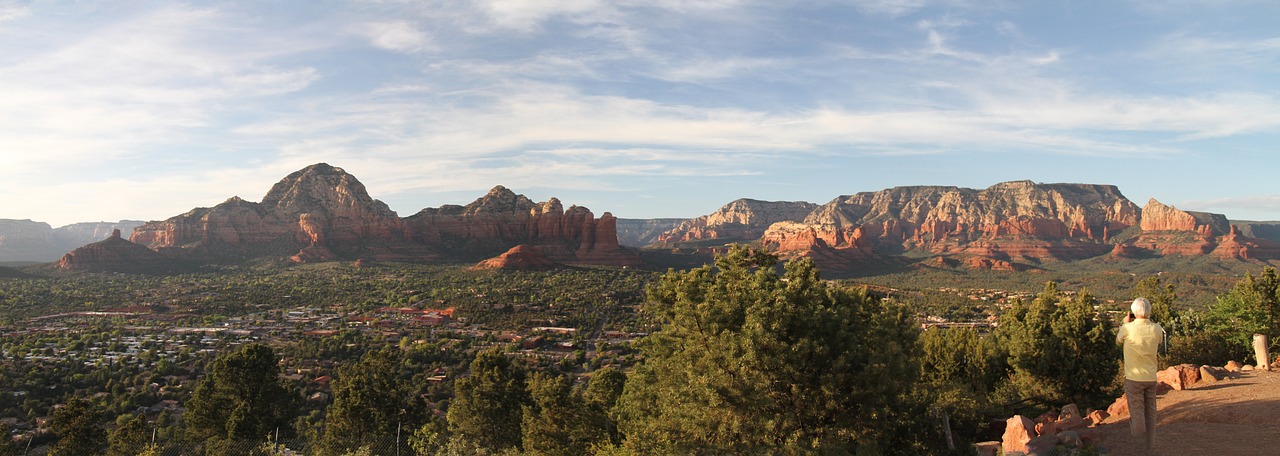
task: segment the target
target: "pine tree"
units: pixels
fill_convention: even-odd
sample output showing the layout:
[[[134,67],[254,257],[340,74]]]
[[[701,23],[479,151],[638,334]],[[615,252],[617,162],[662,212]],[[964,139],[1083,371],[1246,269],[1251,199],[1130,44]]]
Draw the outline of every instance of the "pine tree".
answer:
[[[998,347],[1006,352],[1011,371],[1010,383],[1023,398],[1032,397],[1051,403],[1095,404],[1114,396],[1114,381],[1120,369],[1120,348],[1116,345],[1109,317],[1095,309],[1096,301],[1089,293],[1081,292],[1073,299],[1065,299],[1052,281],[1030,304],[1017,301],[1003,314],[993,336]]]
[[[528,395],[525,386],[525,370],[512,362],[499,348],[495,347],[478,354],[471,364],[468,376],[458,379],[455,384],[454,396],[447,414],[450,431],[464,442],[492,452],[519,448],[522,440],[521,424],[524,405],[528,403]]]
[[[202,442],[211,439],[216,441],[205,443],[212,448],[227,448],[220,441],[262,441],[278,432],[287,435],[293,431],[290,422],[296,413],[298,400],[279,377],[280,372],[274,351],[264,344],[251,344],[217,357],[206,377],[199,383],[187,405],[187,411],[184,418],[189,439]]]
[[[567,376],[554,376],[542,373],[533,374],[528,383],[530,402],[523,407],[522,428],[522,447],[526,453],[536,455],[577,455],[586,454],[593,440],[585,431],[587,422],[582,418],[586,405],[572,394],[572,379]]]
[[[122,425],[109,433],[107,438],[109,446],[107,456],[135,456],[144,451],[148,444],[150,434],[145,416],[140,415],[133,415]]]
[[[405,429],[414,429],[417,421],[401,422],[410,417],[405,411],[415,408],[410,399],[409,384],[401,379],[402,358],[398,348],[388,347],[383,349],[369,352],[358,362],[341,370],[334,381],[334,402],[329,408],[325,423],[323,446],[328,454],[341,454],[395,434],[398,425],[403,425]]]
[[[101,413],[94,408],[88,401],[76,397],[54,412],[50,427],[59,437],[48,454],[56,456],[81,456],[102,454],[107,444],[107,436],[101,425]]]
[[[644,310],[662,326],[639,344],[646,361],[629,376],[618,406],[626,448],[639,453],[684,454],[846,453],[878,447],[906,452],[917,451],[890,443],[901,417],[894,414],[895,405],[910,392],[918,377],[918,368],[911,358],[918,332],[905,310],[857,291],[830,286],[821,280],[811,259],[789,261],[781,278],[776,271],[777,257],[742,246],[734,246],[711,267],[667,273],[649,291],[650,304]]]

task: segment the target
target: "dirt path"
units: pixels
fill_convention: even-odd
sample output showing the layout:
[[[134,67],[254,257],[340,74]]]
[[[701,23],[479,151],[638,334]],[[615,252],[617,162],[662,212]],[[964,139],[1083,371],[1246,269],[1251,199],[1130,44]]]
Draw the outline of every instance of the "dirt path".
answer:
[[[1187,390],[1169,392],[1157,398],[1157,427],[1156,442],[1153,454],[1164,455],[1198,454],[1232,456],[1269,456],[1280,455],[1280,372],[1253,371],[1241,373],[1238,378],[1230,378],[1211,384],[1198,384]],[[1137,443],[1129,434],[1129,420],[1126,416],[1121,418],[1110,418],[1097,428],[1102,431],[1101,445],[1110,456],[1123,456],[1139,454]]]

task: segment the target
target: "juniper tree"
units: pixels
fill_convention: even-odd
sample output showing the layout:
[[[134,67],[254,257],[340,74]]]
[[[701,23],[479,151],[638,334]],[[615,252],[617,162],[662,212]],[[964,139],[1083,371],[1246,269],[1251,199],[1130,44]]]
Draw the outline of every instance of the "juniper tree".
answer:
[[[1120,353],[1109,317],[1095,309],[1096,301],[1088,292],[1081,292],[1073,298],[1064,298],[1054,283],[1050,282],[1040,294],[1028,304],[1017,299],[1001,317],[998,328],[993,332],[996,347],[1007,354],[1011,384],[1021,396],[1035,398],[1057,404],[1075,403],[1088,406],[1115,396],[1115,381],[1120,369]]]
[[[225,448],[225,444],[232,441],[264,441],[277,432],[288,435],[292,432],[290,421],[296,413],[297,400],[279,377],[280,372],[274,351],[264,344],[250,344],[216,358],[206,376],[200,381],[187,405],[187,411],[184,416],[188,438],[205,443],[208,448]]]
[[[447,413],[449,428],[456,438],[467,444],[472,444],[489,451],[499,451],[519,448],[522,440],[521,426],[523,407],[528,401],[525,385],[525,371],[497,347],[479,353],[470,365],[469,374],[455,382],[454,397]]]
[[[415,429],[420,414],[410,412],[422,409],[422,404],[417,404],[411,399],[410,384],[401,378],[402,357],[398,348],[388,347],[367,353],[357,362],[340,370],[334,382],[333,392],[334,402],[328,409],[322,445],[327,454],[341,454],[395,435],[398,425],[403,425],[405,429]]]
[[[918,331],[905,310],[869,296],[864,292],[833,286],[821,280],[811,259],[789,261],[780,277],[776,270],[777,257],[742,246],[735,246],[709,266],[682,272],[669,271],[650,289],[646,311],[661,327],[638,344],[645,361],[630,374],[617,405],[626,446],[630,451],[649,454],[727,454],[846,453],[878,447],[907,452],[915,450],[888,443],[901,418],[893,412],[914,386],[919,370],[911,357]]]

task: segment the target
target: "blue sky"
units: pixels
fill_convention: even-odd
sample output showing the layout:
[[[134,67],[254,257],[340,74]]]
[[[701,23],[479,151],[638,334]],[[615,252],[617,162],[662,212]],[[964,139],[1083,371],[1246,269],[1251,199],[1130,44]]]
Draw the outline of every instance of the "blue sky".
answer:
[[[853,0],[849,1],[599,0],[121,2],[0,1],[0,218],[32,219],[58,225],[80,221],[165,218],[236,195],[257,202],[280,177],[321,161],[345,168],[402,216],[444,204],[465,204],[499,183],[539,201],[552,197],[625,218],[694,217],[739,197],[824,203],[840,195],[906,185],[953,185],[978,189],[1009,180],[1114,184],[1141,206],[1151,197],[1183,209],[1221,212],[1233,219],[1280,220],[1280,1],[1005,1]]]

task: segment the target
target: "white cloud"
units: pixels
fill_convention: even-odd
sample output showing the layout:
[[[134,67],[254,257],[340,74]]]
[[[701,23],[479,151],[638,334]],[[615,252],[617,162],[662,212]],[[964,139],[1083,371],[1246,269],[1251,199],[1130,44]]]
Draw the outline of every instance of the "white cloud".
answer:
[[[30,15],[30,8],[24,5],[18,4],[19,3],[4,1],[6,2],[0,2],[0,22],[2,22],[22,18]]]
[[[482,0],[477,3],[496,26],[503,28],[524,31],[533,31],[539,28],[542,22],[557,17],[576,17],[601,14],[613,9],[600,0],[547,0],[535,1],[513,0]]]
[[[893,17],[900,16],[917,11],[927,5],[928,0],[853,0],[852,3],[860,10],[869,13],[889,16]]]
[[[356,27],[357,33],[367,38],[376,47],[392,51],[406,53],[416,53],[431,49],[433,45],[432,41],[427,34],[406,21],[393,21],[391,22],[383,22],[362,24]]]

